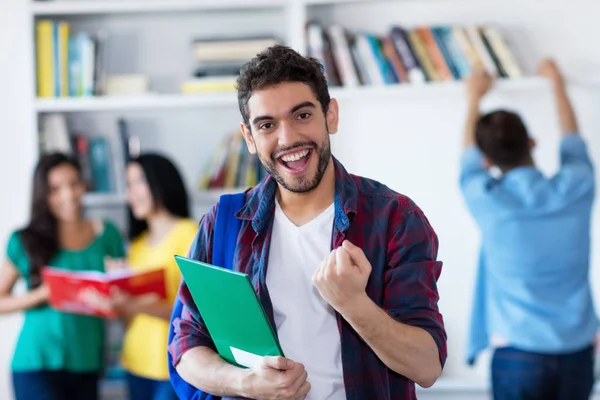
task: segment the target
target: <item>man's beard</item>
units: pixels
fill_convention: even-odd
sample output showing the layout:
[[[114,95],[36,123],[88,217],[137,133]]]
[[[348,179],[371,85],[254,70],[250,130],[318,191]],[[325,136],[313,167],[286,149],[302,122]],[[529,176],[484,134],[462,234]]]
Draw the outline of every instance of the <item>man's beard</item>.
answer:
[[[314,141],[308,141],[296,143],[290,147],[278,149],[277,152],[272,153],[269,160],[264,160],[259,156],[260,161],[265,169],[274,180],[284,188],[289,191],[295,193],[306,193],[315,189],[321,181],[325,173],[331,157],[330,140],[328,133],[320,147]],[[292,177],[293,182],[289,183],[280,175],[277,169],[279,162],[275,157],[274,154],[292,150],[297,148],[310,146],[317,157],[317,170],[312,179],[308,177]]]

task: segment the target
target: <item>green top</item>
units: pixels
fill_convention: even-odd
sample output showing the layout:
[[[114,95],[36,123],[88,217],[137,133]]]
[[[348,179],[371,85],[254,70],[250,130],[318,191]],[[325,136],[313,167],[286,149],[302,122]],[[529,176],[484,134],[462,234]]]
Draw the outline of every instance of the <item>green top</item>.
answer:
[[[12,362],[12,371],[66,370],[73,372],[100,372],[104,366],[104,346],[105,342],[104,321],[100,318],[59,312],[46,305],[26,310],[23,327],[19,336]],[[89,245],[80,251],[60,250],[50,261],[49,266],[70,270],[104,271],[104,256],[124,257],[124,245],[120,233],[113,224],[105,222],[103,232]],[[29,261],[18,232],[14,232],[10,237],[7,250],[8,259],[12,262],[29,285]]]

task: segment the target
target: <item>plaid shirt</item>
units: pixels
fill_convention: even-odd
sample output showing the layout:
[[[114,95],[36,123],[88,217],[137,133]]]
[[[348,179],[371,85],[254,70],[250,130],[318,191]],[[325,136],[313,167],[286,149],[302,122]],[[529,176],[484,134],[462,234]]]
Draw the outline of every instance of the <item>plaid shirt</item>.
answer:
[[[422,211],[408,198],[375,181],[349,174],[334,157],[335,175],[335,209],[332,244],[335,249],[346,239],[363,249],[373,268],[366,290],[369,297],[392,317],[402,323],[422,328],[432,336],[438,347],[440,361],[443,366],[447,356],[446,335],[441,314],[438,310],[437,280],[440,274],[442,263],[436,260],[438,247],[437,237]],[[277,186],[272,177],[268,177],[246,193],[246,205],[235,215],[242,220],[233,266],[236,270],[248,274],[271,323],[275,327],[272,306],[266,284],[267,264],[274,212],[274,202]],[[341,316],[336,314],[341,341],[344,382],[347,398],[352,400],[377,399],[409,400],[416,399],[414,383],[389,369]],[[186,286],[183,282],[179,294],[184,307],[181,318],[174,321],[175,336],[169,347],[175,366],[186,351],[198,346],[215,347]],[[216,204],[201,220],[193,249],[193,258],[210,263],[212,258],[213,231],[216,215]]]

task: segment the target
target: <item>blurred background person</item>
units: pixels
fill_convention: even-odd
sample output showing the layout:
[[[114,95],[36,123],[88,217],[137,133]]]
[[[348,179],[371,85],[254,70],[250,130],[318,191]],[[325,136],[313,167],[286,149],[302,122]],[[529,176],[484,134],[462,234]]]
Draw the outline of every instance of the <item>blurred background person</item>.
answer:
[[[467,82],[469,108],[461,166],[460,184],[466,202],[481,231],[482,243],[470,334],[469,361],[473,362],[479,352],[490,345],[495,348],[491,368],[494,399],[548,399],[588,400],[593,387],[594,339],[599,325],[590,290],[590,227],[595,188],[594,171],[585,142],[581,137],[574,112],[566,92],[564,78],[553,60],[543,60],[539,67],[539,74],[551,80],[562,136],[560,144],[560,169],[554,176],[547,178],[537,168],[532,155],[535,143],[518,114],[501,110],[480,116],[480,102],[493,85],[492,77],[477,71]],[[503,174],[497,180],[487,170],[494,165]]]
[[[19,336],[11,365],[15,398],[19,400],[41,399],[48,400],[80,399],[93,400],[99,397],[98,382],[104,367],[104,323],[101,318],[65,313],[53,309],[48,305],[49,291],[41,280],[42,267],[50,266],[67,270],[104,271],[104,260],[106,256],[117,258],[124,255],[123,241],[117,228],[110,222],[85,219],[82,215],[82,199],[85,189],[79,166],[73,159],[61,154],[49,154],[41,157],[35,169],[30,219],[23,229],[15,231],[10,237],[3,267],[0,271],[0,313],[25,312],[24,323]],[[28,291],[22,295],[10,294],[20,278],[24,278]]]
[[[164,301],[155,297],[145,295],[133,297],[120,293],[114,296],[113,305],[126,322],[127,326],[123,348],[122,363],[127,373],[127,383],[131,400],[178,400],[169,380],[166,354],[169,324],[172,308],[182,277],[174,259],[174,255],[187,255],[197,229],[197,223],[190,218],[188,197],[183,180],[178,170],[172,162],[164,156],[156,154],[143,154],[128,163],[126,172],[127,188],[127,200],[131,211],[130,226],[131,246],[129,250],[126,263],[112,260],[108,262],[111,269],[127,267],[137,271],[144,271],[160,268],[165,270],[167,299]]]

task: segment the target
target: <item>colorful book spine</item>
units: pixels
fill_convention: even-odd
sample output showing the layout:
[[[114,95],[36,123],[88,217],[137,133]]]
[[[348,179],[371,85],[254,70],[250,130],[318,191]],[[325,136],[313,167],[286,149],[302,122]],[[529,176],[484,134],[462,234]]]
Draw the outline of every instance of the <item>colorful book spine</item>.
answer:
[[[426,75],[421,66],[410,43],[408,32],[402,28],[398,27],[393,27],[390,34],[390,37],[396,51],[406,70],[409,82],[425,82],[427,79]]]
[[[54,22],[49,20],[41,20],[36,23],[36,41],[37,75],[37,93],[38,97],[47,98],[55,96],[55,91],[56,81],[54,67],[54,56],[55,52],[54,47]]]
[[[451,74],[452,78],[456,80],[460,79],[460,74],[457,66],[455,61],[450,52],[443,37],[443,33],[441,28],[437,27],[431,27],[430,30],[432,35],[446,65]]]
[[[411,45],[415,51],[415,54],[424,70],[428,80],[434,82],[441,81],[442,79],[433,62],[429,55],[423,39],[419,31],[415,30],[411,30],[409,33],[409,38]]]

